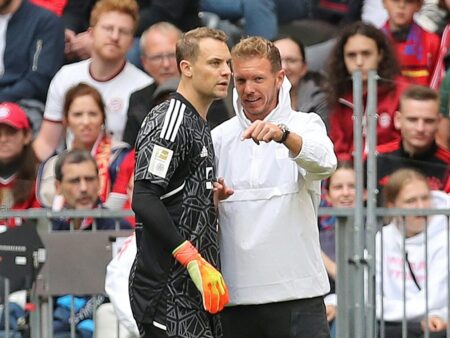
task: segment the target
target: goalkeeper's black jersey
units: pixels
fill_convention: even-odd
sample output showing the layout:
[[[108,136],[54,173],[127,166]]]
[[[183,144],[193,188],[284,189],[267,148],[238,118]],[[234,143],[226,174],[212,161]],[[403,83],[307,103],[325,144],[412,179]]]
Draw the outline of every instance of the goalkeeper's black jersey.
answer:
[[[170,215],[171,219],[182,238],[191,241],[203,257],[213,265],[218,267],[217,218],[213,203],[213,193],[212,186],[215,179],[214,154],[209,127],[190,103],[176,92],[171,98],[153,109],[144,120],[136,142],[136,154],[135,183],[144,182],[156,185],[162,189],[161,200]],[[167,310],[170,304],[175,304],[179,307],[203,311],[201,294],[196,288],[185,268],[174,260],[171,248],[152,232],[152,228],[144,222],[136,259],[130,274],[130,298],[134,316],[139,323],[151,323],[156,321],[165,325],[177,314],[169,314]],[[158,212],[149,205],[147,212],[151,215]],[[167,230],[172,224],[157,224]],[[198,337],[202,337],[202,333],[198,331]],[[138,224],[140,215],[136,214]],[[193,337],[197,337],[197,333],[193,333]]]

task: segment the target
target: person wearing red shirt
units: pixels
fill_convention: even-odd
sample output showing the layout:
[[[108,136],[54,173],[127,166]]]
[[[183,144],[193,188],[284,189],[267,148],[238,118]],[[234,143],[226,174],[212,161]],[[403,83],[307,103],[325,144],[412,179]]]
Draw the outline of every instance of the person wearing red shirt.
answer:
[[[353,95],[351,74],[355,71],[361,71],[363,82],[363,106],[365,107],[367,99],[367,82],[369,70],[378,70],[379,79],[377,86],[377,112],[378,116],[377,133],[378,144],[384,144],[399,138],[399,132],[395,128],[393,122],[393,116],[399,105],[400,95],[409,84],[407,80],[399,75],[399,68],[395,56],[387,39],[382,32],[370,24],[361,22],[357,22],[347,27],[342,31],[330,56],[329,73],[330,94],[329,99],[331,109],[329,134],[334,144],[336,155],[340,161],[347,161],[352,159],[353,154]],[[366,124],[363,131],[365,136]]]
[[[0,103],[0,208],[3,209],[21,210],[40,207],[35,196],[35,183],[38,161],[30,144],[32,136],[30,123],[25,113],[17,104],[8,102]],[[9,219],[0,219],[0,226],[14,226],[22,224],[21,218],[11,218]]]
[[[388,37],[394,48],[401,68],[402,75],[406,77],[411,83],[429,86],[432,79],[433,74],[437,61],[440,45],[440,37],[436,34],[427,31],[420,27],[413,19],[414,15],[422,6],[423,0],[408,1],[402,0],[383,0],[384,7],[386,8],[388,15],[388,19],[382,29]]]

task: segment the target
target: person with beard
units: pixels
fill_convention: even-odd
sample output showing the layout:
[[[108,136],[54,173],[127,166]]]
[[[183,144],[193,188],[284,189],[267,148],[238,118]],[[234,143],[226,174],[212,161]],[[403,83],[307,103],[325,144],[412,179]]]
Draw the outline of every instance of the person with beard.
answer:
[[[40,207],[35,196],[35,183],[37,168],[39,163],[31,147],[31,128],[25,112],[15,103],[5,102],[0,104],[0,208],[4,209],[21,210]],[[5,226],[14,226],[19,225],[23,222],[20,218],[0,219],[0,225]]]
[[[63,107],[65,95],[68,89],[81,82],[87,83],[97,89],[105,100],[107,120],[106,131],[116,140],[120,141],[124,130],[129,97],[132,92],[152,83],[152,79],[142,71],[126,61],[126,54],[133,41],[133,35],[137,24],[138,6],[135,0],[102,0],[97,2],[92,11],[89,32],[92,36],[93,41],[92,58],[64,66],[55,76],[50,85],[42,126],[33,144],[36,153],[39,159],[43,160],[49,157],[59,145],[64,133],[63,118]]]

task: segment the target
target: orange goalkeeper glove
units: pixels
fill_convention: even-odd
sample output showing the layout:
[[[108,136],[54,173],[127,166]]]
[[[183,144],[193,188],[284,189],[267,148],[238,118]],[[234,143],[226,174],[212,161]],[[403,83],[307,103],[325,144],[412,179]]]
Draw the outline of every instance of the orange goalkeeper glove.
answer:
[[[227,287],[220,272],[205,260],[202,257],[197,250],[189,241],[185,241],[173,251],[173,255],[178,262],[187,268],[189,274],[195,285],[202,295],[204,309],[213,314],[220,312],[229,300]]]

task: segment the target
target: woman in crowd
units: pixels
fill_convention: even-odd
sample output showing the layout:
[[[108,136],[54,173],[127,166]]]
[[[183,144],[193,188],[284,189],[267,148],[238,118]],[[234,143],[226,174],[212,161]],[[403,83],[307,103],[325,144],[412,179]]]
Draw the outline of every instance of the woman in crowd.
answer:
[[[35,196],[35,184],[37,169],[39,163],[30,144],[32,136],[31,127],[24,111],[15,103],[4,102],[0,104],[0,209],[22,210],[31,208],[40,207]],[[0,226],[11,226],[20,225],[23,221],[19,218],[12,218],[10,219],[0,219]]]
[[[84,83],[80,83],[69,90],[66,95],[64,106],[64,124],[73,140],[67,145],[67,149],[85,149],[91,152],[95,159],[99,168],[100,188],[100,197],[107,207],[114,209],[120,209],[129,204],[128,193],[130,183],[131,185],[134,166],[134,152],[126,143],[116,142],[105,132],[105,121],[106,117],[104,104],[100,93],[92,87]],[[38,184],[38,198],[43,206],[51,207],[55,210],[60,210],[63,204],[60,196],[55,196],[55,181],[54,168],[58,155],[55,155],[42,164],[39,171]]]
[[[398,107],[401,94],[408,84],[407,80],[401,77],[399,67],[391,47],[386,37],[380,30],[369,24],[361,22],[356,22],[343,29],[337,39],[336,45],[330,55],[328,75],[330,93],[329,97],[330,107],[330,117],[329,134],[335,146],[336,155],[340,161],[351,160],[353,149],[353,103],[352,72],[361,70],[363,83],[363,107],[366,107],[368,70],[377,70],[379,78],[377,88],[377,111],[378,117],[377,134],[378,144],[383,144],[399,138],[399,131],[395,129],[393,121],[394,114]]]
[[[325,266],[329,277],[331,289],[330,293],[326,295],[324,300],[326,306],[327,318],[331,326],[331,335],[335,338],[335,327],[334,322],[337,312],[337,301],[335,291],[336,269],[336,228],[337,218],[334,216],[322,216],[319,221],[319,237]],[[356,174],[351,162],[341,162],[336,170],[326,183],[323,204],[330,207],[339,208],[354,208],[356,188]]]
[[[293,109],[299,111],[308,113],[313,112],[317,113],[322,118],[326,125],[328,125],[328,109],[326,92],[323,90],[325,79],[323,75],[317,72],[309,71],[305,53],[305,48],[302,42],[290,37],[282,37],[274,42],[275,46],[279,49],[282,62],[282,66],[286,73],[286,75],[292,86],[290,92],[291,104]]]
[[[377,245],[376,268],[377,296],[377,318],[385,320],[385,338],[402,338],[402,319],[405,314],[407,320],[408,338],[424,337],[425,326],[428,325],[430,336],[434,338],[446,336],[448,303],[447,294],[447,252],[446,217],[441,215],[432,217],[416,216],[396,217],[377,234],[376,241]],[[434,207],[443,208],[448,208],[449,202],[447,194],[437,191],[431,192],[426,179],[422,174],[412,169],[400,169],[392,174],[383,190],[385,206],[389,208],[402,208],[421,209]],[[403,301],[403,286],[405,282],[406,305]],[[427,252],[424,243],[428,240]],[[428,305],[428,316],[426,319],[426,309]],[[426,293],[428,297],[428,304],[426,300]],[[404,315],[404,305],[406,310]]]

